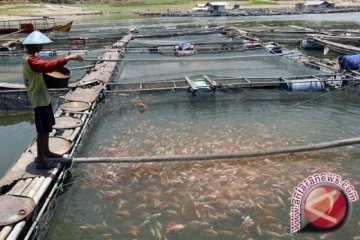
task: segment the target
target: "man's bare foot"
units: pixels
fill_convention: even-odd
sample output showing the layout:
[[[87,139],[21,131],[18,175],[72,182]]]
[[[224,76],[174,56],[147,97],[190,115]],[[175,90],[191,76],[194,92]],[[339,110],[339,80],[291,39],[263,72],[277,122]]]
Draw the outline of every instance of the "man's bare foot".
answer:
[[[52,169],[56,167],[57,167],[57,163],[53,162],[46,162],[43,164],[36,164],[36,169]]]
[[[34,162],[38,165],[41,165],[46,163],[46,161],[44,157],[35,157],[35,158]]]
[[[50,152],[47,152],[45,153],[46,157],[51,158],[61,158],[64,156],[59,154],[58,154],[48,151]]]

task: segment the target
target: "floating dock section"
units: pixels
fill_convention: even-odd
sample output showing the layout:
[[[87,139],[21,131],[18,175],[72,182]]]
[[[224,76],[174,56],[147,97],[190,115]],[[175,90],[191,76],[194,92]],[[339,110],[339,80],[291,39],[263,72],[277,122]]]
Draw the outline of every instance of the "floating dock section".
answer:
[[[66,165],[59,163],[57,167],[51,170],[37,170],[33,160],[36,156],[36,140],[30,146],[21,156],[10,170],[5,175],[0,181],[0,240],[9,239],[25,239],[42,238],[41,234],[45,234],[46,227],[41,219],[42,214],[47,210],[48,206],[56,192],[58,184],[62,182],[65,176]],[[82,139],[104,90],[108,82],[112,80],[114,74],[117,68],[117,63],[115,60],[122,58],[124,52],[123,48],[132,38],[132,34],[127,34],[101,55],[95,65],[77,84],[75,88],[67,93],[63,98],[63,102],[55,113],[56,124],[53,131],[50,135],[49,143],[51,151],[62,154],[66,157],[72,157],[79,145]]]
[[[295,63],[303,64],[303,65],[327,72],[332,73],[338,71],[338,66],[336,62],[323,59],[312,58],[312,57],[302,55],[299,51],[291,51],[287,49],[281,45],[276,42],[262,42],[261,38],[258,38],[251,35],[251,33],[235,27],[222,26],[217,28],[218,30],[223,32],[223,34],[237,38],[242,37],[240,38],[245,38],[251,42],[251,41],[257,44],[261,42],[262,47],[266,49],[271,53],[280,55],[285,56],[289,58],[294,60]]]
[[[327,47],[334,52],[342,54],[349,54],[360,53],[360,48],[355,46],[339,43],[327,40],[322,39],[318,37],[313,37],[312,40],[325,46],[326,47]]]
[[[255,78],[233,77],[207,76],[209,75],[195,76],[190,77],[186,76],[184,78],[154,81],[139,83],[109,83],[107,93],[136,94],[143,94],[157,92],[187,92],[195,96],[199,93],[211,93],[216,91],[223,92],[227,92],[251,89],[262,89],[283,91],[302,92],[329,91],[334,90],[353,82],[353,84],[358,84],[360,79],[357,77],[350,74],[335,74],[307,75],[288,77],[272,78]]]

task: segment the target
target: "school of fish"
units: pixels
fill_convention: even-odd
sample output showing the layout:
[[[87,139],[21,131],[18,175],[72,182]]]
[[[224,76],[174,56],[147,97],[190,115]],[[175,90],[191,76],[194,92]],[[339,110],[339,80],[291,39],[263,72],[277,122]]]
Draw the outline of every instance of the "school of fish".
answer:
[[[290,233],[290,201],[293,190],[305,177],[317,172],[335,172],[352,181],[355,187],[360,187],[360,178],[349,173],[345,166],[348,156],[341,151],[334,149],[328,151],[312,153],[306,153],[228,161],[203,161],[162,163],[114,164],[91,164],[79,167],[77,174],[91,175],[90,179],[74,184],[81,191],[94,191],[91,200],[92,211],[104,217],[97,221],[78,224],[76,228],[80,231],[100,231],[99,239],[226,239],[294,239],[294,235]],[[124,130],[122,137],[114,136],[105,140],[97,151],[97,156],[134,156],[190,154],[247,151],[287,146],[292,144],[281,136],[275,136],[264,125],[258,124],[251,138],[241,139],[242,130],[224,126],[221,136],[211,131],[203,132],[187,131],[186,126],[181,123],[171,122],[165,128],[154,124],[149,120],[142,120],[135,129]],[[336,233],[314,235],[308,235],[305,239],[337,239]],[[180,131],[170,126],[176,126]]]

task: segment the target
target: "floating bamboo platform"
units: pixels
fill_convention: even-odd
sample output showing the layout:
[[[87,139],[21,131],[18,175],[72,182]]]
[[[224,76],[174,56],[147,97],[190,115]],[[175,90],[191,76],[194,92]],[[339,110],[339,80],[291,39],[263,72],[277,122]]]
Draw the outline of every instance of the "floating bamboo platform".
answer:
[[[160,17],[158,16],[165,17],[211,17],[226,16],[230,17],[245,16],[263,16],[286,15],[309,14],[318,14],[337,13],[356,12],[360,11],[360,8],[357,6],[350,6],[348,7],[337,7],[321,9],[311,10],[306,10],[299,11],[295,9],[283,8],[274,8],[270,9],[266,8],[237,9],[232,9],[225,12],[218,13],[202,12],[179,10],[171,11],[169,10],[161,12],[143,11],[134,13],[138,15],[144,17]]]
[[[214,34],[214,30],[212,29],[208,30],[194,31],[182,31],[166,33],[147,34],[142,35],[137,33],[136,38],[159,38],[174,37],[179,36],[198,35],[205,35]]]
[[[360,47],[360,35],[356,36],[350,36],[332,35],[316,34],[312,34],[307,37],[312,38],[316,38],[324,40],[338,43],[343,44],[349,45],[357,47]]]
[[[331,51],[342,54],[351,54],[358,53],[360,52],[360,48],[355,46],[338,43],[331,41],[322,39],[318,37],[313,37],[312,40],[325,46],[326,47],[328,47]]]
[[[256,37],[260,38],[264,41],[275,41],[279,43],[295,44],[296,43],[301,39],[303,39],[306,35],[318,33],[318,31],[314,30],[303,30],[285,31],[276,29],[274,30],[261,30],[263,31],[247,29],[247,32],[252,35]]]
[[[152,16],[150,17],[157,16],[161,16],[161,12],[155,12],[151,11],[151,12],[149,11],[147,12],[138,12],[136,13],[140,15],[139,16],[147,17]]]
[[[103,91],[108,83],[112,78],[117,67],[116,62],[110,62],[106,60],[116,60],[121,58],[123,54],[123,48],[132,38],[132,34],[127,34],[113,45],[111,50],[105,51],[100,57],[91,71],[82,78],[77,87],[70,91],[63,97],[65,106],[58,109],[54,115],[57,121],[58,127],[51,132],[50,137],[50,149],[67,157],[73,156],[88,127],[96,108],[98,99],[101,98]],[[41,233],[41,229],[46,229],[46,225],[39,228],[39,224],[42,214],[47,208],[51,199],[56,195],[58,185],[66,176],[65,172],[66,164],[60,164],[55,168],[51,170],[39,170],[35,168],[34,160],[36,153],[36,140],[29,146],[13,166],[0,181],[0,206],[2,205],[1,201],[8,201],[6,197],[1,197],[10,195],[16,198],[25,198],[30,199],[33,204],[33,209],[28,210],[32,212],[24,218],[18,216],[16,223],[10,219],[4,219],[9,224],[3,224],[0,228],[0,239],[27,239],[40,237]],[[68,125],[63,123],[63,118],[71,118],[74,124]],[[82,103],[88,104],[88,108],[82,108]],[[22,209],[22,206],[13,206],[15,210],[18,208]],[[12,211],[9,209],[3,209],[0,211]],[[1,86],[4,88],[12,86]],[[22,86],[15,86],[21,89]],[[13,214],[17,214],[16,210]],[[76,112],[71,110],[76,109]]]
[[[278,43],[276,42],[262,42],[261,44],[263,48],[267,49],[270,52],[276,54],[280,54],[294,60],[295,63],[303,64],[304,65],[318,70],[322,70],[326,72],[334,72],[338,71],[338,66],[336,62],[327,60],[323,60],[315,58],[302,55],[300,52],[294,52],[287,49]],[[259,41],[261,42],[261,39],[253,36],[248,32],[238,28],[232,27],[223,26],[216,28],[224,33],[222,34],[229,35],[235,37],[246,37],[246,38],[256,42]]]
[[[213,43],[208,43],[202,42],[196,43],[195,47],[196,51],[190,51],[176,52],[175,45],[171,44],[131,46],[132,47],[125,46],[129,40],[128,38],[123,38],[115,43],[112,49],[106,49],[109,54],[119,52],[121,56],[127,52],[146,51],[142,49],[149,49],[147,51],[159,53],[165,55],[178,55],[183,57],[173,60],[177,61],[186,60],[186,56],[191,56],[191,55],[217,51],[221,52],[232,51],[243,51],[257,49],[265,49],[272,53],[285,56],[294,60],[295,63],[299,63],[320,70],[324,70],[330,72],[338,71],[337,63],[329,60],[321,60],[304,56],[298,52],[293,52],[288,50],[279,44],[274,42],[264,42],[245,31],[239,28],[222,26],[224,27],[216,27],[211,29],[207,29],[206,32],[219,33],[232,38],[232,41],[220,41]],[[0,104],[0,109],[19,109],[30,108],[26,93],[21,87],[9,84],[1,85],[0,96],[2,100]],[[74,88],[77,86],[81,87],[102,82],[102,79],[108,79],[112,73],[111,71],[122,59],[112,58],[105,54],[106,63],[98,63],[92,68],[91,73],[86,75],[79,81],[68,87]],[[96,61],[99,59],[87,59],[86,60]],[[194,31],[201,34],[205,32],[201,31]],[[158,35],[158,34],[148,36],[151,38]],[[309,31],[309,29],[300,29],[304,31]],[[61,89],[64,91],[68,91],[68,89]],[[60,89],[54,90],[51,91],[59,91]],[[139,37],[133,35],[130,37]],[[252,56],[244,56],[247,58]],[[201,59],[193,59],[196,60],[203,60]],[[102,71],[97,70],[102,69]]]
[[[286,89],[286,86],[290,84],[313,83],[317,82],[322,84],[323,88],[317,90],[323,91],[336,89],[350,82],[360,83],[360,79],[356,76],[345,74],[335,74],[309,75],[305,75],[292,77],[270,78],[262,78],[224,77],[203,75],[190,77],[186,76],[182,79],[173,79],[139,83],[109,83],[107,93],[121,93],[123,94],[136,93],[140,94],[158,92],[190,92],[194,97],[197,93],[206,92],[210,93],[215,91],[226,92],[234,90],[249,89],[266,89],[291,91],[291,89]]]

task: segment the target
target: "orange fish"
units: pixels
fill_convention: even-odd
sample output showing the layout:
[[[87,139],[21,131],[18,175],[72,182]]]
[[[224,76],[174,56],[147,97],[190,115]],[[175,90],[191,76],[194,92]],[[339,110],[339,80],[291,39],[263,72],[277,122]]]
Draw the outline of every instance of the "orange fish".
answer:
[[[218,232],[210,228],[206,229],[201,233],[204,235],[214,237],[218,235]]]
[[[144,102],[140,101],[136,102],[135,103],[135,104],[140,113],[144,112],[147,108],[147,107]]]
[[[180,231],[186,227],[186,225],[182,224],[176,224],[172,226],[168,226],[167,229],[166,229],[168,233],[176,233]]]

